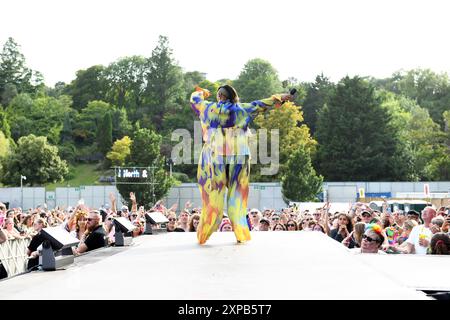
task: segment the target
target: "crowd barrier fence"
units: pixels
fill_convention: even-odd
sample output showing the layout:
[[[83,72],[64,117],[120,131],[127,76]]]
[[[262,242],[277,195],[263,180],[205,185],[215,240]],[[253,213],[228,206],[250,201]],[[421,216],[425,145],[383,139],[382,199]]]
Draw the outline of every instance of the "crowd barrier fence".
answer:
[[[9,277],[11,277],[27,271],[27,265],[28,261],[27,248],[31,240],[29,239],[11,239],[13,240],[8,240],[1,244],[0,245],[0,260],[6,271]]]

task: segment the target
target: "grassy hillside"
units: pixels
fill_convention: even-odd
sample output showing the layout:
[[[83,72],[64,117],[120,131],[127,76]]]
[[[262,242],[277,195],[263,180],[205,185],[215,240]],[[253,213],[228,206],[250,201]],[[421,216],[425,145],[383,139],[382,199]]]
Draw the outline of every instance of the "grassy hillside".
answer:
[[[104,172],[96,170],[97,164],[80,164],[73,167],[73,174],[74,178],[60,183],[46,185],[46,190],[50,191],[55,190],[56,187],[66,187],[68,184],[72,187],[76,187],[82,185],[103,185],[107,183],[102,183],[98,182],[99,177],[102,176],[110,175],[110,172]]]

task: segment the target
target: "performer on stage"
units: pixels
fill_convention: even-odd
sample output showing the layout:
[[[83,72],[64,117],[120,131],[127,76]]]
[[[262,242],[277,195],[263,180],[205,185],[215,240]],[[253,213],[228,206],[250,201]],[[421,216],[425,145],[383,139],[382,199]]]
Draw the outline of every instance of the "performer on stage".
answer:
[[[249,186],[250,158],[250,151],[248,143],[249,130],[248,126],[251,119],[255,117],[257,113],[265,111],[274,104],[281,105],[283,101],[292,100],[293,96],[289,94],[276,94],[269,98],[248,103],[239,103],[239,98],[235,89],[228,85],[220,86],[217,93],[217,102],[204,101],[211,95],[208,90],[196,86],[196,91],[192,93],[190,101],[192,108],[200,118],[204,143],[199,160],[197,177],[202,200],[202,211],[197,233],[199,243],[204,244],[213,232],[217,230],[222,221],[225,191],[227,196],[228,213],[238,244],[251,239],[246,217]]]

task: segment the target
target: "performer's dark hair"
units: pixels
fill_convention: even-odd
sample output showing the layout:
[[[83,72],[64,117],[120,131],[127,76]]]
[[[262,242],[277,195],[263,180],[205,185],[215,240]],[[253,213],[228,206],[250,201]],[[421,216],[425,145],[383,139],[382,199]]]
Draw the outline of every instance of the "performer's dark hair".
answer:
[[[228,85],[222,85],[224,86],[220,86],[218,90],[223,89],[226,91],[227,95],[227,96],[233,103],[237,103],[239,100],[239,98],[236,91],[232,86]]]

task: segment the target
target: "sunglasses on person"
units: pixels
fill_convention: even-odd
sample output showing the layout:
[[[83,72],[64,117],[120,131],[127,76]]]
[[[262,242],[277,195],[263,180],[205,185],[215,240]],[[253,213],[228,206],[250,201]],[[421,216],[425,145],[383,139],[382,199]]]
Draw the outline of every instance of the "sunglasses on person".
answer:
[[[107,218],[108,221],[112,221],[113,219],[114,218],[111,217]]]
[[[280,220],[280,218],[278,217],[272,217],[272,220]]]
[[[380,242],[378,241],[380,240],[374,239],[364,234],[362,237],[364,239],[368,241],[369,242],[374,242],[372,241],[376,242]]]
[[[295,225],[293,224],[287,224],[287,227],[295,227]]]
[[[95,220],[92,218],[88,218],[85,220],[90,221],[88,222]]]
[[[132,214],[131,216],[136,218],[138,215],[136,214]]]
[[[176,219],[174,218],[170,218],[167,220],[172,221],[176,221]]]

